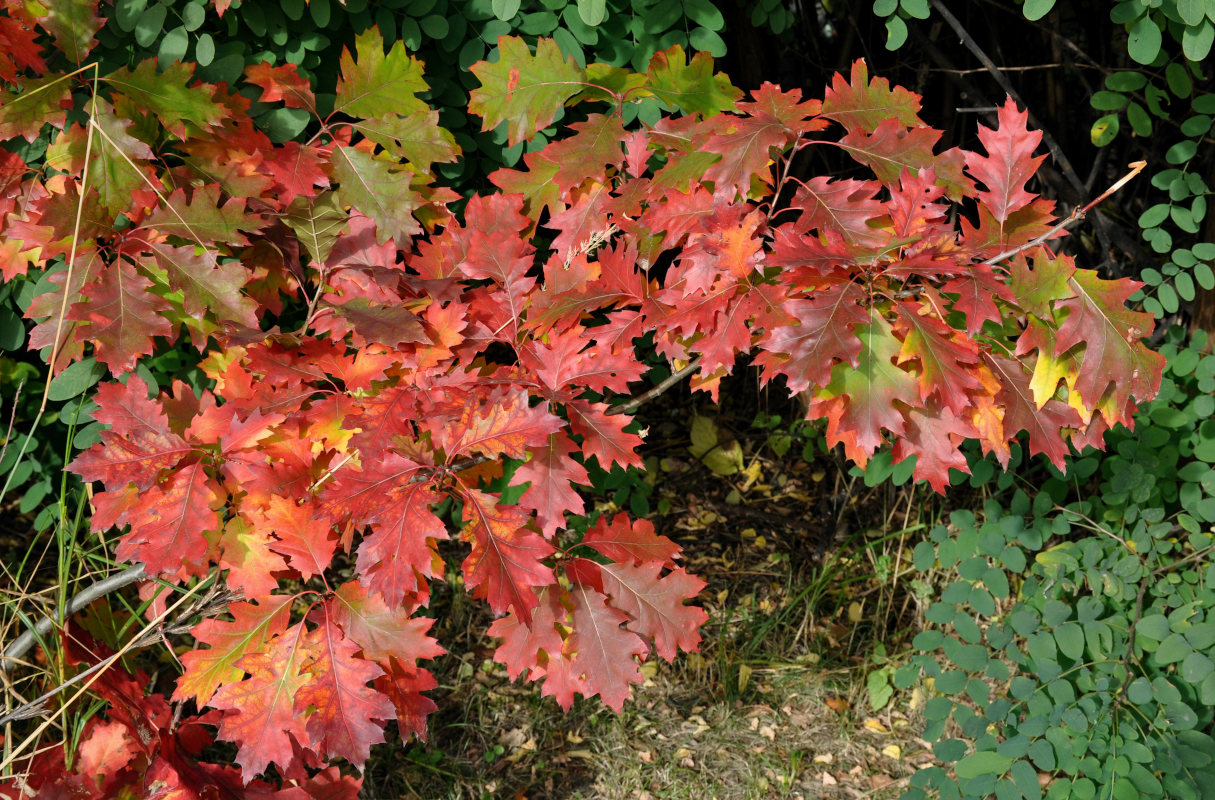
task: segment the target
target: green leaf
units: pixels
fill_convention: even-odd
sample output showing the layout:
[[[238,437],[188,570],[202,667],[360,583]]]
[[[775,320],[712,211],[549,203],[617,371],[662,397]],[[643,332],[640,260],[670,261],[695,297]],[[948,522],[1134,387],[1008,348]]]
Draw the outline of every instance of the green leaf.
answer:
[[[1196,27],[1188,27],[1183,31],[1182,40],[1182,46],[1185,57],[1193,62],[1202,62],[1207,58],[1215,41],[1215,27],[1210,19],[1206,19]]]
[[[106,367],[90,357],[70,364],[50,382],[47,396],[50,401],[57,402],[62,402],[78,396],[97,383],[106,373]]]
[[[606,17],[606,4],[605,0],[577,0],[577,7],[579,16],[583,23],[591,27],[595,27],[601,24]]]
[[[1188,655],[1181,666],[1181,675],[1188,683],[1197,684],[1215,672],[1215,662],[1205,654],[1195,652]]]
[[[1079,660],[1083,654],[1085,641],[1083,629],[1077,623],[1065,623],[1055,629],[1054,636],[1059,649],[1064,655],[1073,660]]]
[[[0,349],[9,350],[16,350],[22,347],[25,341],[26,333],[24,325],[19,317],[8,307],[0,307]]]
[[[904,13],[913,18],[924,20],[929,18],[930,14],[929,4],[928,0],[900,0],[900,7]]]
[[[1160,644],[1155,653],[1155,658],[1159,664],[1169,664],[1181,661],[1193,652],[1191,645],[1181,634],[1173,633],[1164,639]]]
[[[492,0],[491,4],[491,8],[495,17],[500,20],[505,21],[511,21],[519,11],[521,4],[521,0]]]
[[[168,130],[181,139],[187,138],[190,126],[197,130],[206,131],[216,128],[229,114],[228,110],[213,99],[214,88],[204,84],[191,86],[194,66],[190,64],[171,64],[158,73],[155,60],[149,59],[140,63],[134,70],[120,69],[102,79],[109,84],[123,97],[130,101],[136,109],[154,114]]]
[[[410,213],[421,204],[421,197],[411,186],[415,173],[392,162],[377,158],[353,147],[339,146],[335,150],[332,158],[334,177],[339,183],[338,194],[343,203],[348,203],[376,222],[377,228],[377,240],[382,243],[394,237],[400,241],[422,232],[422,228]]]
[[[1119,114],[1108,114],[1097,119],[1093,124],[1090,131],[1090,140],[1095,147],[1104,147],[1115,139],[1120,129]]]
[[[1188,98],[1192,91],[1192,83],[1187,68],[1183,65],[1176,62],[1171,62],[1166,68],[1166,79],[1170,90],[1176,97],[1183,98]]]
[[[689,43],[691,47],[699,51],[703,51],[716,58],[725,57],[727,50],[727,45],[719,34],[705,27],[698,27],[689,32]]]
[[[472,66],[472,71],[482,84],[470,93],[469,111],[483,117],[482,131],[491,131],[503,122],[507,122],[507,142],[512,146],[531,137],[538,131],[548,126],[567,100],[583,90],[586,78],[585,71],[569,57],[563,58],[560,49],[553,39],[539,39],[534,57],[522,38],[502,36],[498,41],[499,58],[496,63],[483,62]]]
[[[1095,110],[1113,111],[1122,109],[1128,103],[1128,98],[1125,94],[1109,91],[1099,91],[1094,93],[1090,99],[1090,104]]]
[[[165,68],[175,63],[183,61],[189,45],[189,37],[185,26],[179,25],[161,37],[157,55],[157,60],[160,67]]]
[[[1162,40],[1161,30],[1148,14],[1140,19],[1131,27],[1128,39],[1128,52],[1135,61],[1142,64],[1149,65],[1155,60],[1160,51]]]
[[[22,137],[33,143],[38,137],[45,123],[62,130],[66,119],[65,108],[71,104],[71,82],[65,75],[49,74],[43,77],[22,80],[23,91],[19,93],[7,90],[0,90],[0,141]]]
[[[324,264],[332,247],[345,231],[349,216],[337,204],[336,192],[326,192],[315,198],[297,197],[288,208],[283,220],[295,233],[300,242],[312,256],[316,264]]]
[[[368,118],[394,114],[408,115],[429,110],[429,106],[415,95],[428,89],[425,81],[421,62],[407,54],[404,43],[397,40],[385,56],[383,38],[377,28],[371,28],[356,37],[355,54],[344,48],[340,62],[341,74],[337,83],[334,111],[357,117]]]
[[[290,141],[299,135],[307,126],[312,116],[310,112],[304,109],[285,107],[280,107],[256,117],[257,124],[274,142],[279,143]]]
[[[717,4],[708,0],[683,0],[684,15],[693,22],[715,32],[725,29],[725,19]]]
[[[969,755],[958,762],[955,767],[958,778],[962,780],[968,780],[985,775],[1002,775],[1007,771],[1013,762],[1012,758],[1000,754],[994,751],[980,751]]]
[[[726,75],[714,72],[712,56],[698,51],[687,64],[684,49],[677,45],[655,55],[651,60],[647,72],[646,88],[654,96],[668,105],[689,114],[698,113],[705,117],[734,108],[735,104],[742,96],[741,91],[732,85]]]
[[[1177,0],[1176,5],[1177,12],[1183,22],[1188,26],[1193,26],[1197,25],[1205,18],[1206,10],[1206,4],[1205,0]]]
[[[1031,21],[1037,21],[1047,14],[1055,6],[1055,0],[1026,0],[1022,10],[1025,18]]]
[[[908,30],[906,24],[902,18],[898,16],[891,16],[886,19],[885,25],[887,32],[887,39],[885,45],[886,49],[890,51],[898,50],[906,41],[908,34]]]

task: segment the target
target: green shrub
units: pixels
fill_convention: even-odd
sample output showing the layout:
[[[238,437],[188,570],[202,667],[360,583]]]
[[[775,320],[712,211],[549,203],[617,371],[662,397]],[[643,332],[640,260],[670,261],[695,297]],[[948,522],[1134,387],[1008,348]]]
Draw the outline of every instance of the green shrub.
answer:
[[[924,734],[938,759],[952,768],[934,767],[917,772],[905,797],[980,798],[1205,798],[1215,794],[1215,740],[1210,736],[1215,704],[1215,566],[1211,566],[1215,504],[1215,356],[1202,355],[1205,335],[1186,343],[1175,328],[1162,351],[1169,359],[1161,395],[1139,412],[1134,433],[1122,428],[1107,433],[1108,452],[1074,458],[1068,471],[1044,481],[1036,495],[1017,488],[1006,502],[991,499],[981,515],[959,510],[914,549],[916,569],[944,575],[944,586],[924,610],[930,627],[914,638],[915,655],[893,678],[902,689],[925,677],[932,681]],[[1044,791],[1039,786],[1040,772],[1052,778]]]

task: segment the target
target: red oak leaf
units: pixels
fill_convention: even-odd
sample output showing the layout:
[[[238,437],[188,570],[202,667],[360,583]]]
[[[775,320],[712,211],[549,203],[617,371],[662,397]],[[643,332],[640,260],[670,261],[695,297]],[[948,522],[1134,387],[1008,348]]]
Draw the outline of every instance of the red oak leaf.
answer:
[[[600,517],[597,523],[583,536],[581,544],[592,547],[607,558],[617,562],[640,565],[652,562],[674,569],[682,548],[670,539],[655,533],[653,523],[643,519],[632,520],[625,514],[617,514],[609,525],[606,517]]]
[[[989,209],[997,222],[1004,223],[1015,212],[1031,203],[1036,196],[1025,189],[1025,185],[1034,174],[1045,157],[1031,155],[1042,139],[1042,132],[1027,130],[1028,112],[1019,112],[1011,96],[998,112],[998,128],[994,130],[979,124],[978,134],[988,156],[967,152],[965,157],[967,170],[987,188],[976,193],[980,202]]]
[[[108,488],[117,489],[130,482],[143,491],[154,485],[161,471],[177,464],[193,451],[192,447],[170,429],[167,417],[157,403],[148,399],[148,386],[141,377],[131,376],[125,386],[118,383],[107,383],[98,388],[96,399],[99,408],[93,412],[93,420],[111,427],[100,434],[101,442],[76,457],[68,468],[86,481],[102,481]]]
[[[430,432],[436,445],[446,451],[448,464],[470,453],[479,453],[493,457],[504,455],[511,458],[526,459],[528,448],[543,445],[549,435],[560,429],[562,421],[547,410],[547,403],[531,407],[527,391],[520,389],[488,396],[468,393],[458,414],[454,419],[422,420],[421,426]]]
[[[328,601],[329,612],[351,641],[358,645],[365,657],[372,659],[387,669],[392,659],[409,670],[417,669],[417,660],[436,658],[446,652],[436,640],[426,634],[434,620],[427,617],[412,617],[410,608],[402,606],[389,607],[378,594],[370,593],[355,580],[342,585]]]
[[[309,81],[298,72],[295,64],[289,63],[273,66],[267,62],[259,62],[246,66],[244,73],[246,80],[262,89],[261,102],[269,103],[282,102],[286,107],[303,109],[316,113],[316,101]]]
[[[493,612],[500,614],[512,607],[524,621],[529,621],[538,601],[534,587],[548,585],[554,582],[553,570],[541,561],[554,552],[554,548],[540,536],[524,527],[530,520],[530,515],[520,507],[498,505],[498,497],[461,485],[459,495],[464,502],[463,515],[467,521],[461,537],[472,544],[471,552],[462,565],[468,587],[474,589],[474,596],[487,599]]]
[[[287,557],[291,567],[298,571],[304,580],[323,574],[330,564],[337,545],[337,538],[331,538],[331,526],[327,521],[314,518],[315,506],[310,502],[299,504],[293,499],[278,495],[269,497],[269,503],[264,510],[245,512],[246,519],[257,528],[276,537],[268,543],[271,549]]]
[[[531,483],[519,500],[519,505],[536,512],[541,531],[545,538],[552,539],[558,529],[565,526],[565,513],[582,514],[585,508],[583,500],[571,483],[590,485],[590,479],[584,466],[570,457],[580,451],[565,433],[557,433],[548,437],[547,444],[532,449],[532,458],[516,470],[513,480],[514,484]]]
[[[598,695],[607,706],[618,712],[623,708],[623,702],[631,696],[630,684],[644,681],[636,657],[647,655],[649,648],[641,637],[621,627],[629,619],[625,613],[608,605],[605,595],[585,585],[575,585],[570,592],[573,601],[570,649],[574,652],[573,669],[582,679],[582,693],[589,697]]]
[[[426,481],[398,486],[383,496],[382,501],[368,519],[373,530],[359,545],[356,563],[362,585],[383,597],[389,605],[397,605],[407,595],[419,589],[419,576],[429,577],[435,574],[435,560],[434,541],[449,538],[444,524],[430,509],[442,499]]]
[[[597,566],[601,573],[602,591],[609,597],[611,605],[631,617],[626,627],[646,638],[652,638],[658,655],[671,662],[679,649],[695,653],[700,641],[699,626],[708,620],[708,616],[700,607],[685,605],[684,601],[695,597],[707,584],[702,580],[690,575],[683,568],[677,568],[660,577],[663,565],[655,561],[648,561],[638,565],[614,562]]]
[[[306,729],[311,748],[320,755],[344,757],[360,771],[370,754],[371,745],[384,741],[383,722],[395,716],[394,707],[388,698],[366,684],[385,673],[374,662],[356,657],[359,647],[345,636],[329,614],[326,606],[321,605],[317,627],[305,636],[304,646],[312,656],[307,668],[309,677],[295,697],[295,707],[298,714],[306,716]]]
[[[280,769],[288,768],[295,759],[294,741],[305,747],[310,744],[303,715],[296,711],[296,698],[309,681],[304,667],[310,655],[304,641],[305,631],[302,623],[298,623],[268,643],[264,649],[247,652],[236,665],[249,675],[247,679],[222,685],[209,702],[212,707],[226,712],[219,723],[218,738],[238,744],[235,761],[241,766],[245,781],[250,781],[274,762]]]
[[[259,598],[258,603],[238,602],[229,606],[228,611],[233,617],[232,622],[206,618],[193,629],[192,634],[198,642],[210,646],[205,650],[196,649],[181,656],[185,671],[178,679],[173,699],[180,702],[193,697],[200,707],[208,704],[215,691],[222,685],[239,681],[245,672],[236,665],[246,654],[262,651],[267,641],[285,631],[289,620],[290,606],[294,598],[286,594]]]

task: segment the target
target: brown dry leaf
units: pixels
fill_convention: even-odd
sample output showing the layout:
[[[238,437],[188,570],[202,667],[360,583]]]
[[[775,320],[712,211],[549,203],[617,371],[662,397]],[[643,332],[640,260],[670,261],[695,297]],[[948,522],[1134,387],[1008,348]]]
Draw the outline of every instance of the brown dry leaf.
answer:
[[[869,782],[872,789],[877,790],[887,787],[895,783],[895,779],[890,776],[885,774],[878,773],[869,776]]]
[[[820,779],[824,786],[834,786],[838,785],[838,780],[830,773],[825,771],[820,775]]]

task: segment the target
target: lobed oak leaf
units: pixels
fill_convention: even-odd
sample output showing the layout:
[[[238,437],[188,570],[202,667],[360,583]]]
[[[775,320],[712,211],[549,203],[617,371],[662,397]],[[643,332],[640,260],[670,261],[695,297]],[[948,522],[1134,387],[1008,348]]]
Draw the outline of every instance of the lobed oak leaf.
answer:
[[[874,198],[882,186],[874,181],[859,181],[852,179],[834,179],[816,176],[803,184],[795,194],[791,207],[802,211],[801,216],[793,226],[799,234],[815,230],[821,235],[826,231],[838,233],[848,243],[861,247],[881,247],[889,240],[889,234],[870,226],[870,222],[886,215],[886,206]]]
[[[304,646],[312,657],[307,666],[309,677],[295,697],[295,709],[306,718],[306,729],[310,749],[323,757],[343,757],[361,771],[370,753],[371,745],[385,741],[383,723],[395,716],[394,707],[387,697],[367,684],[385,673],[372,661],[356,657],[359,647],[344,635],[329,613],[327,606],[321,605],[318,626],[304,636]]]
[[[625,432],[624,428],[631,424],[631,419],[622,415],[608,416],[599,404],[592,404],[587,400],[576,399],[565,404],[572,432],[582,437],[581,449],[585,456],[595,457],[602,468],[610,470],[613,463],[619,464],[623,467],[642,467],[642,462],[635,449],[642,444],[641,438],[635,434]]]
[[[394,162],[373,156],[353,147],[338,146],[332,157],[333,176],[339,185],[338,195],[343,203],[353,206],[376,222],[378,242],[394,239],[400,244],[423,231],[412,213],[422,204],[423,197],[412,188],[416,173],[401,168]]]
[[[883,442],[882,430],[898,435],[905,434],[905,417],[899,406],[920,407],[918,382],[914,376],[894,364],[902,346],[888,322],[878,313],[871,312],[869,322],[856,326],[855,334],[862,344],[856,367],[838,363],[832,370],[831,381],[816,393],[808,409],[808,416],[821,415],[828,417],[827,440],[830,446],[843,441],[847,456],[862,466]]]
[[[37,40],[38,35],[35,29],[35,21],[32,15],[21,13],[18,8],[10,6],[6,17],[0,19],[0,40],[5,43],[4,52],[0,54],[0,79],[9,84],[18,84],[18,74],[26,70],[31,70],[38,74],[45,74],[47,71],[41,48]]]
[[[1045,157],[1031,155],[1042,139],[1041,131],[1031,131],[1027,129],[1028,112],[1020,112],[1010,96],[997,112],[998,126],[995,130],[979,124],[978,136],[986,151],[986,156],[967,151],[965,158],[967,170],[987,189],[978,191],[977,196],[982,206],[989,209],[996,221],[1002,224],[1015,212],[1029,205],[1036,196],[1025,189],[1025,185],[1034,174]]]
[[[643,682],[637,659],[646,655],[650,649],[640,636],[622,627],[629,619],[625,613],[607,604],[605,595],[585,585],[575,584],[571,591],[572,599],[570,649],[574,654],[572,668],[575,675],[581,678],[580,691],[588,697],[598,695],[607,706],[618,712],[622,710],[624,701],[631,696],[630,684]]]
[[[904,336],[898,359],[899,365],[915,359],[919,365],[919,400],[924,401],[933,394],[956,415],[961,413],[969,406],[968,392],[980,388],[981,384],[972,369],[979,361],[979,346],[934,316],[932,308],[926,303],[917,308],[906,302],[894,303]]]
[[[330,188],[330,177],[323,167],[329,163],[318,148],[290,141],[271,149],[260,163],[260,169],[274,180],[275,195],[282,206],[290,208],[299,196],[310,197],[316,194],[317,187]]]
[[[460,537],[472,543],[472,550],[462,565],[467,587],[474,589],[474,596],[487,599],[494,613],[501,614],[511,608],[526,622],[530,622],[532,609],[539,603],[534,587],[551,585],[554,581],[552,569],[541,562],[555,551],[553,547],[541,537],[524,527],[530,520],[530,515],[518,506],[498,505],[498,497],[461,485],[458,494],[464,504],[463,515],[467,521]]]
[[[364,656],[377,662],[387,670],[392,659],[410,671],[416,669],[418,660],[436,658],[446,652],[427,632],[434,620],[427,617],[412,617],[409,606],[396,605],[391,608],[378,593],[369,592],[356,580],[341,585],[328,601],[328,612],[350,640],[358,645]]]
[[[1032,252],[1032,270],[1029,258],[1023,253],[1016,254],[1006,266],[1009,274],[1009,289],[1015,297],[1015,302],[1021,309],[1045,322],[1054,322],[1054,309],[1057,301],[1064,300],[1076,296],[1067,283],[1077,270],[1071,258],[1064,256],[1054,256],[1045,248],[1039,248]]]
[[[39,77],[22,79],[20,89],[0,89],[0,141],[21,137],[32,143],[38,138],[45,123],[62,131],[66,122],[66,110],[71,104],[71,82],[65,75],[52,73]]]
[[[493,660],[504,665],[511,681],[526,671],[532,681],[544,675],[547,663],[561,660],[565,642],[562,629],[568,626],[568,613],[562,601],[566,594],[559,586],[546,586],[537,591],[539,602],[529,622],[525,622],[513,609],[505,615],[494,620],[487,631],[488,635],[504,639],[494,652]]]
[[[543,385],[553,392],[562,395],[572,394],[583,387],[600,394],[611,392],[622,394],[627,393],[629,383],[640,380],[646,368],[628,353],[609,354],[591,344],[577,326],[564,331],[549,333],[546,342],[533,340],[527,343],[520,354],[520,363],[533,370]]]
[[[147,490],[155,485],[162,471],[178,464],[193,451],[193,447],[170,429],[168,418],[158,404],[148,398],[148,388],[143,378],[133,374],[124,385],[117,383],[105,383],[98,388],[95,400],[99,408],[93,414],[93,420],[111,427],[100,434],[101,442],[78,456],[67,467],[87,482],[101,481],[109,488],[120,488],[131,482],[140,490]]]
[[[312,744],[306,732],[304,716],[296,711],[296,698],[307,684],[306,663],[310,655],[305,643],[305,631],[302,623],[298,623],[265,644],[264,649],[247,651],[236,666],[248,675],[247,679],[223,684],[211,699],[209,706],[226,712],[219,722],[218,738],[238,744],[235,762],[240,765],[246,784],[273,763],[282,770],[290,767],[296,758],[293,740],[304,748]]]
[[[248,213],[246,198],[230,197],[221,203],[221,191],[218,184],[209,184],[194,189],[187,201],[184,189],[176,189],[142,221],[143,225],[205,247],[218,243],[242,246],[249,243],[243,232],[257,232],[265,223],[259,215]]]
[[[286,107],[302,109],[316,114],[316,100],[310,83],[306,77],[300,75],[295,64],[289,62],[276,66],[264,61],[245,66],[244,79],[262,89],[261,102],[268,103],[282,102]]]
[[[712,56],[702,51],[695,52],[689,62],[683,49],[679,44],[655,53],[648,64],[643,91],[648,92],[671,107],[679,109],[685,114],[698,114],[705,117],[734,109],[737,102],[742,96],[741,90],[731,84],[726,74],[714,73]]]
[[[143,259],[140,265],[146,269],[163,272],[172,288],[182,293],[184,309],[194,324],[199,325],[208,312],[219,322],[234,322],[257,330],[256,303],[241,292],[250,275],[239,262],[231,261],[219,264],[215,252],[209,250],[200,253],[192,246],[173,246],[155,240],[143,240],[150,257]]]
[[[783,308],[788,315],[799,321],[800,325],[781,325],[766,331],[757,344],[760,350],[755,362],[763,368],[763,377],[768,382],[778,375],[784,375],[790,392],[796,393],[829,383],[836,362],[852,367],[857,366],[861,353],[861,341],[853,332],[869,321],[869,314],[862,306],[866,298],[858,283],[839,282],[815,293],[811,299],[793,299],[786,302]]]
[[[387,495],[381,495],[379,508],[369,516],[372,532],[364,538],[358,549],[356,564],[362,585],[383,597],[388,604],[395,605],[420,588],[420,578],[434,576],[436,556],[433,541],[449,538],[444,524],[430,509],[443,499],[432,490],[429,483],[418,482],[394,487]]]
[[[559,213],[567,207],[563,200],[564,192],[554,179],[562,166],[546,157],[541,150],[524,154],[524,162],[528,168],[526,171],[504,167],[496,170],[488,176],[490,181],[506,194],[519,196],[524,199],[529,217],[538,221],[543,211],[547,209],[549,216]]]
[[[825,90],[821,114],[838,122],[850,131],[870,132],[877,129],[885,120],[892,119],[908,127],[923,125],[918,115],[921,97],[901,87],[890,88],[889,80],[882,78],[870,79],[866,62],[858,58],[852,65],[849,81],[838,72],[833,76],[831,84]]]
[[[617,514],[609,525],[606,517],[601,516],[597,522],[582,538],[581,544],[591,547],[607,558],[618,563],[640,565],[653,562],[672,569],[676,568],[675,560],[683,549],[669,538],[655,533],[653,523],[644,519],[630,520],[626,514]]]
[[[407,116],[388,114],[355,122],[352,127],[380,146],[394,158],[402,160],[422,174],[431,175],[433,163],[454,163],[461,151],[452,134],[439,125],[439,113],[434,110],[413,112]]]
[[[1149,349],[1142,341],[1154,329],[1154,318],[1150,313],[1130,311],[1124,303],[1142,284],[1127,278],[1112,281],[1102,280],[1094,270],[1078,270],[1066,282],[1075,296],[1058,301],[1057,307],[1068,312],[1057,333],[1056,353],[1060,355],[1077,345],[1083,344],[1084,350],[1080,360],[1079,371],[1071,385],[1089,407],[1095,407],[1108,390],[1112,391],[1116,407],[1124,407],[1129,399],[1145,401],[1154,396],[1160,383],[1165,360],[1163,355]],[[1131,424],[1131,420],[1117,413],[1109,422]]]
[[[270,549],[275,543],[268,530],[253,526],[241,516],[234,516],[225,523],[218,543],[222,554],[219,560],[220,569],[228,569],[227,585],[240,587],[245,599],[258,599],[268,595],[280,585],[273,573],[286,571],[288,567],[282,556]]]
[[[579,450],[566,434],[559,432],[549,435],[545,444],[531,448],[531,459],[516,470],[512,482],[516,484],[531,483],[518,502],[521,507],[535,511],[541,532],[546,539],[552,539],[558,529],[566,526],[565,512],[581,515],[585,508],[583,499],[571,484],[590,485],[590,479],[584,466],[572,458]]]
[[[428,670],[423,669],[409,670],[393,659],[387,670],[386,674],[376,679],[374,686],[382,694],[387,697],[395,708],[399,734],[404,741],[411,733],[423,742],[427,739],[427,716],[438,708],[433,699],[421,693],[437,688],[438,682]]]
[[[138,507],[128,511],[118,522],[131,524],[131,530],[121,537],[115,549],[115,558],[125,562],[143,562],[148,576],[163,575],[184,579],[206,573],[209,546],[206,535],[217,531],[220,526],[215,507],[219,505],[220,495],[214,482],[207,476],[201,459],[177,467],[162,484],[155,485],[140,495]]]
[[[380,304],[357,296],[339,305],[328,306],[332,309],[332,316],[342,321],[353,333],[353,343],[360,348],[370,345],[385,345],[396,348],[403,344],[426,343],[430,341],[416,313],[398,302],[397,304]]]
[[[540,151],[540,157],[559,165],[553,179],[557,188],[564,192],[579,186],[589,178],[604,183],[607,176],[606,166],[619,167],[625,157],[621,145],[626,135],[621,118],[615,115],[590,114],[586,120],[569,124],[570,135],[551,142]]]
[[[170,307],[169,303],[149,291],[155,285],[136,271],[135,267],[124,259],[104,270],[98,280],[82,288],[83,300],[72,305],[67,318],[77,321],[74,332],[75,339],[82,343],[92,343],[94,356],[108,367],[113,375],[132,373],[138,360],[154,351],[154,336],[170,337],[174,329],[164,314]]]
[[[965,156],[961,148],[953,148],[937,155],[933,151],[943,132],[924,126],[905,128],[895,120],[889,118],[870,133],[854,131],[842,138],[838,145],[856,160],[872,169],[879,180],[888,185],[897,185],[903,172],[915,173],[922,169],[931,169],[940,185],[944,187],[951,198],[958,200],[972,193],[974,185],[963,173]]]
[[[97,42],[95,36],[106,22],[98,14],[98,4],[96,0],[65,0],[65,2],[53,3],[46,7],[45,15],[39,19],[39,24],[51,34],[55,45],[68,59],[71,63],[82,65]]]
[[[208,645],[207,650],[195,649],[181,655],[184,673],[178,678],[173,700],[180,702],[192,697],[200,707],[208,704],[217,689],[222,685],[239,681],[245,672],[237,665],[246,654],[262,651],[269,640],[286,631],[294,598],[289,595],[273,595],[259,598],[257,602],[236,602],[227,607],[234,620],[226,621],[210,618],[202,620],[191,632],[197,642]]]
[[[355,53],[344,47],[340,61],[341,74],[337,82],[334,112],[365,119],[397,114],[405,116],[430,110],[425,102],[417,97],[417,93],[428,90],[421,62],[409,55],[403,42],[395,41],[385,55],[383,37],[378,27],[371,27],[355,37]]]
[[[331,526],[327,521],[314,518],[315,507],[312,502],[299,503],[292,497],[275,495],[270,497],[265,510],[243,511],[244,518],[258,530],[276,537],[269,540],[268,546],[275,552],[287,557],[292,568],[298,571],[304,580],[323,574],[330,564],[337,545],[337,540],[331,537]]]
[[[189,62],[174,62],[160,69],[156,58],[148,58],[131,70],[123,67],[101,78],[128,100],[133,108],[155,115],[168,131],[180,139],[186,139],[191,129],[209,131],[218,128],[231,111],[215,100],[215,87],[204,83],[189,85],[193,78],[194,64]]]
[[[469,111],[482,117],[482,131],[489,131],[507,121],[507,141],[510,146],[529,138],[552,122],[557,112],[569,99],[583,90],[586,79],[585,70],[578,66],[572,57],[562,55],[560,48],[553,39],[539,39],[534,56],[523,38],[500,35],[497,45],[499,57],[496,62],[479,62],[470,68],[482,85],[470,91]]]
[[[962,441],[976,436],[977,432],[973,426],[954,414],[950,407],[939,403],[933,403],[926,409],[913,408],[908,410],[906,434],[895,441],[892,453],[892,460],[897,463],[914,456],[917,460],[914,471],[915,478],[925,480],[939,493],[944,493],[950,483],[949,469],[956,469],[963,472],[969,471],[966,457],[958,448]]]
[[[531,407],[527,390],[517,389],[493,394],[487,397],[471,392],[465,394],[464,401],[452,417],[433,417],[421,422],[422,429],[430,431],[434,444],[445,452],[449,465],[462,456],[477,453],[494,458],[504,455],[510,458],[525,459],[529,448],[540,446],[547,442],[548,436],[558,431],[564,423],[549,411],[546,403]]]
[[[989,321],[999,323],[1003,318],[995,300],[999,300],[1015,304],[1017,298],[1006,283],[999,278],[989,265],[980,263],[967,266],[964,274],[949,281],[942,288],[943,293],[958,294],[958,299],[953,302],[952,310],[964,314],[967,334],[974,336],[980,332],[985,322]]]
[[[609,597],[612,607],[624,612],[630,618],[625,627],[645,638],[652,638],[657,654],[671,663],[679,649],[695,653],[700,641],[699,627],[709,619],[702,608],[683,604],[686,600],[693,599],[707,584],[678,567],[659,577],[664,565],[654,560],[638,564],[615,562],[597,565],[601,578],[601,590]]]
[[[1058,400],[1049,400],[1039,408],[1029,384],[1030,378],[1020,360],[983,352],[984,361],[1003,385],[996,400],[1004,407],[1003,427],[1006,434],[1012,435],[1023,429],[1029,434],[1028,444],[1031,454],[1043,453],[1057,469],[1065,470],[1065,460],[1070,451],[1063,433],[1064,429],[1078,428],[1082,422],[1080,415],[1073,409]]]

